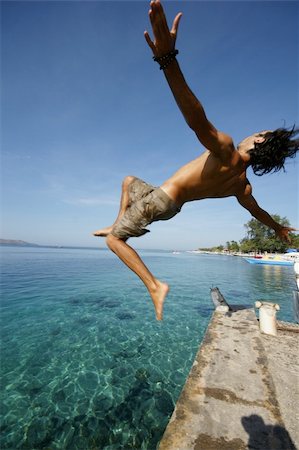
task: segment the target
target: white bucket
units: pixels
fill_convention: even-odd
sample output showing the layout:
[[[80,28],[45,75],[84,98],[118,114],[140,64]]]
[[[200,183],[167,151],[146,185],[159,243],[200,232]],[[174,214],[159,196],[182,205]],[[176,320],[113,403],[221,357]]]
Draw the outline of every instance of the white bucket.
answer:
[[[297,259],[296,259],[294,264],[294,268],[296,279],[297,287],[299,291],[299,260]]]
[[[280,308],[278,304],[271,303],[267,302],[256,301],[255,303],[255,307],[260,310],[259,311],[259,317],[260,331],[266,334],[272,335],[275,336],[277,335],[276,318],[276,312],[281,309]]]

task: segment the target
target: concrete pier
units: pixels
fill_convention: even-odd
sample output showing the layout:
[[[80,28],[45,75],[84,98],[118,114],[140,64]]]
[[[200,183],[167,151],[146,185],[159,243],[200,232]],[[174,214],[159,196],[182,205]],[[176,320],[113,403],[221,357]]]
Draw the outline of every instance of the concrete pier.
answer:
[[[252,448],[263,450],[284,450],[299,449],[299,326],[280,323],[277,336],[264,335],[260,331],[254,309],[240,309],[225,314],[215,311],[173,414],[158,448],[164,450],[243,450]]]

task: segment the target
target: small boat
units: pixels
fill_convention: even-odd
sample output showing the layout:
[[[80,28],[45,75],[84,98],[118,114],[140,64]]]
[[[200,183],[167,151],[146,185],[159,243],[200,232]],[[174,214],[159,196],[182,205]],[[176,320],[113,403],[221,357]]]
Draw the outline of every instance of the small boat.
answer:
[[[267,257],[257,258],[253,258],[255,257],[249,258],[245,258],[246,261],[251,264],[256,264],[273,265],[292,266],[294,265],[294,260],[289,260],[281,256],[265,256]]]

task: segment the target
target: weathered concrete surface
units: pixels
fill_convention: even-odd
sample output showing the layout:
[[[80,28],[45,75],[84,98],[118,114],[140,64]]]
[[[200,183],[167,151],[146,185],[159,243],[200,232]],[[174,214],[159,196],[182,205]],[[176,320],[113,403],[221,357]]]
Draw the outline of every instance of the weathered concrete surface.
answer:
[[[159,446],[159,450],[240,450],[252,448],[263,450],[286,450],[299,448],[298,416],[299,394],[298,359],[298,349],[299,333],[279,329],[277,337],[260,334],[258,323],[253,309],[243,309],[227,314],[215,312],[206,333],[174,412]]]

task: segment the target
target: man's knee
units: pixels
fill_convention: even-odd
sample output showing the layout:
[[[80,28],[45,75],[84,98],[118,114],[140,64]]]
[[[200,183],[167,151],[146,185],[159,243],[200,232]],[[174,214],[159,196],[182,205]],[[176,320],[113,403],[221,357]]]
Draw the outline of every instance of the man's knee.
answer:
[[[121,239],[111,234],[109,234],[106,238],[106,243],[110,250],[114,251],[114,250],[117,246],[120,241],[126,242],[126,239]]]
[[[136,177],[132,176],[126,176],[123,181],[123,188],[127,188],[132,182]]]
[[[116,242],[117,238],[111,234],[108,234],[106,238],[106,242],[107,246],[111,249],[113,248]]]

